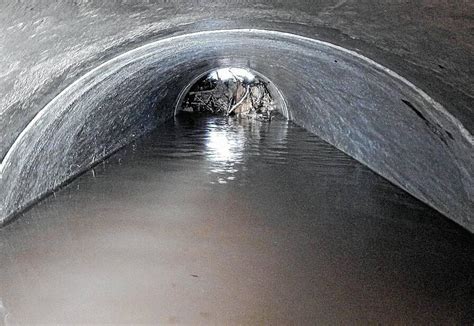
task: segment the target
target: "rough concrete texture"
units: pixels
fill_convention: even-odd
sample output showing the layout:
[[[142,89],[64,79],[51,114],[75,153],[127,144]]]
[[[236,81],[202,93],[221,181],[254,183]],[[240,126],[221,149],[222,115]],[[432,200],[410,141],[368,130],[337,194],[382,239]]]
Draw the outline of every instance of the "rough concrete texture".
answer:
[[[0,8],[0,58],[2,66],[0,89],[1,221],[6,222],[16,213],[51,190],[172,115],[177,97],[192,79],[210,69],[225,66],[249,67],[272,80],[285,98],[291,118],[473,232],[474,165],[473,136],[473,68],[472,2],[412,1],[408,2],[352,1],[239,2],[215,1],[116,2],[78,1],[72,2],[30,1],[1,3]]]

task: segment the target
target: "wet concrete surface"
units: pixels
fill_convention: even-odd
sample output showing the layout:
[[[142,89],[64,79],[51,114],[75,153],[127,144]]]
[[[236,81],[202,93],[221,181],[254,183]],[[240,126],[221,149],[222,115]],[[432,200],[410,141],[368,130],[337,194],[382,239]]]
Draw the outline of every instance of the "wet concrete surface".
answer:
[[[474,321],[473,307],[474,241],[472,234],[391,184],[362,165],[303,129],[280,118],[266,123],[210,118],[191,119],[182,117],[168,123],[117,153],[64,188],[32,208],[0,231],[0,315],[6,323],[124,323],[213,324],[417,323],[470,324]]]

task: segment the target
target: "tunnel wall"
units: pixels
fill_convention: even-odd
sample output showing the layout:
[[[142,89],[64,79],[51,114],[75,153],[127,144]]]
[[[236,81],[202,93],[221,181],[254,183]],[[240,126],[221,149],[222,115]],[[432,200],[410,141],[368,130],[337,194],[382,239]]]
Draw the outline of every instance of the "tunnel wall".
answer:
[[[223,66],[238,66],[251,68],[272,80],[285,98],[292,119],[472,231],[473,159],[471,128],[469,97],[465,95],[455,103],[442,104],[400,75],[361,54],[361,49],[352,50],[312,37],[303,37],[315,28],[309,25],[303,31],[289,23],[295,19],[318,22],[319,17],[301,11],[284,20],[284,5],[278,2],[255,11],[263,18],[259,21],[225,21],[227,7],[209,6],[215,18],[202,21],[201,11],[179,12],[179,6],[170,5],[177,11],[168,17],[161,15],[171,9],[148,4],[143,8],[122,4],[109,7],[80,2],[66,7],[60,16],[65,19],[60,26],[49,26],[61,42],[57,48],[52,48],[44,54],[41,41],[52,46],[50,33],[32,41],[29,34],[29,44],[15,44],[21,49],[28,49],[27,54],[13,59],[16,49],[13,43],[2,49],[9,64],[0,88],[4,94],[0,121],[3,152],[0,217],[4,223],[16,213],[46,193],[171,116],[179,93],[193,78],[210,69]],[[42,20],[15,22],[29,11],[19,3],[5,8],[13,14],[8,17],[6,30],[14,30],[13,35],[25,26],[41,26],[46,19],[44,14],[59,13],[58,8],[33,2],[32,8],[44,16]],[[142,21],[141,31],[131,32],[137,24],[124,31],[114,30],[110,16],[130,18],[138,12],[137,20],[143,20],[142,15],[161,19],[151,25]],[[231,30],[223,27],[252,27],[259,24],[273,29]],[[334,32],[333,39],[343,46],[340,34]],[[80,36],[73,40],[63,38],[70,32]],[[247,9],[239,14],[243,20],[251,13]],[[100,33],[94,30],[100,22],[105,26]],[[326,8],[329,13],[341,7],[330,7],[328,0]],[[439,85],[428,89],[438,94]],[[466,92],[466,84],[460,83],[459,88]],[[221,31],[197,31],[216,28]],[[284,28],[292,33],[276,32]],[[81,45],[80,38],[89,40]],[[374,54],[366,44],[368,54]],[[384,56],[380,56],[381,61],[389,60]],[[403,72],[407,67],[397,66]],[[104,46],[103,39],[111,42]],[[4,41],[10,34],[3,34]]]

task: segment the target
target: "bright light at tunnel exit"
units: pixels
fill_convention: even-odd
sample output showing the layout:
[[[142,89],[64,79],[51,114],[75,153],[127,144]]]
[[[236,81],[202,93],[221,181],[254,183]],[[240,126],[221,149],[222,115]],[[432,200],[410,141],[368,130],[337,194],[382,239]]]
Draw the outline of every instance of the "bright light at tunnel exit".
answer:
[[[218,69],[210,73],[209,78],[214,79],[212,80],[217,80],[219,79],[224,81],[231,80],[236,80],[236,78],[241,80],[245,80],[249,82],[251,82],[255,79],[255,75],[251,72],[248,70],[241,68],[221,68],[223,69]]]

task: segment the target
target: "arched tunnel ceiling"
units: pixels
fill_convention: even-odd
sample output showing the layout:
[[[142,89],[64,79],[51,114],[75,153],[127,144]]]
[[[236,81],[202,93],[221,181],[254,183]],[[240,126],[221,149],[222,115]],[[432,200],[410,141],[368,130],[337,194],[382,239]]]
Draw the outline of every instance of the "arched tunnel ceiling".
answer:
[[[174,105],[181,90],[196,76],[212,68],[232,65],[252,68],[272,80],[285,97],[292,119],[472,231],[473,191],[472,92],[472,37],[464,27],[469,24],[469,4],[435,4],[424,2],[382,5],[375,1],[362,4],[350,1],[246,3],[227,4],[212,2],[101,3],[95,1],[53,4],[34,1],[1,5],[1,55],[5,69],[2,73],[0,116],[2,171],[0,219],[6,221],[17,212],[44,194],[173,114]]]

